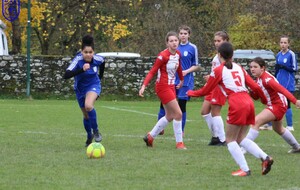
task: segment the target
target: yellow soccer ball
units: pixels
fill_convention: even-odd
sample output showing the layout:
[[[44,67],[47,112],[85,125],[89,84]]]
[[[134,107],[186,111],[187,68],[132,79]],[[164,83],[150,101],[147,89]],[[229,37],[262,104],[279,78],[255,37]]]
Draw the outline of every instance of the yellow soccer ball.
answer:
[[[91,143],[87,148],[86,153],[89,159],[90,158],[100,158],[104,157],[105,154],[105,150],[104,146],[100,143],[98,142],[95,142]]]

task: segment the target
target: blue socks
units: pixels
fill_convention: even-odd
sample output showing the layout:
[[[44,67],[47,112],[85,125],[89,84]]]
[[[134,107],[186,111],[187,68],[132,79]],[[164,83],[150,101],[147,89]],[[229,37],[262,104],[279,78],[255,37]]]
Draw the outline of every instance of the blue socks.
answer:
[[[90,121],[86,119],[83,119],[83,121],[84,127],[87,133],[87,138],[90,139],[92,138],[92,131],[91,130]]]
[[[98,131],[98,129],[97,118],[95,109],[92,110],[88,112],[87,112],[89,117],[90,125],[93,130],[94,131]]]
[[[165,116],[165,110],[162,108],[160,108],[158,115],[158,120],[159,120],[163,117]]]
[[[182,115],[182,132],[184,132],[185,125],[186,121],[186,112],[183,112]]]
[[[293,126],[293,121],[292,117],[293,117],[292,109],[290,107],[288,110],[287,108],[286,114],[286,118],[287,126]]]

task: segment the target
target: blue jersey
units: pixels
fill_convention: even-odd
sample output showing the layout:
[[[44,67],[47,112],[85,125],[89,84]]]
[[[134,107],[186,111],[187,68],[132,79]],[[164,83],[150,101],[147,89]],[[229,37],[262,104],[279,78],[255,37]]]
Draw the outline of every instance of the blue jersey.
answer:
[[[280,84],[285,87],[285,88],[291,92],[294,92],[295,90],[295,73],[297,70],[297,60],[295,55],[293,51],[289,50],[285,53],[279,52],[276,56],[276,64],[280,64],[280,66],[277,72],[276,77]]]
[[[74,90],[81,92],[85,92],[88,89],[93,86],[101,86],[101,83],[98,74],[99,70],[99,66],[104,63],[104,59],[102,56],[98,55],[94,55],[91,63],[90,64],[90,69],[86,70],[86,71],[75,76],[74,77],[75,80],[74,85]],[[84,64],[86,63],[83,58],[82,54],[78,54],[72,61],[72,62],[67,69],[67,70],[74,71],[82,69]]]
[[[198,51],[197,46],[192,43],[188,42],[187,44],[180,44],[178,48],[181,54],[181,60],[182,70],[186,70],[193,66],[197,66],[198,64]],[[184,77],[184,81],[183,86],[189,86],[191,90],[192,89],[194,88],[194,76],[192,72],[190,73],[189,73],[185,76]],[[174,84],[179,84],[179,79],[177,75],[176,79],[176,83]]]

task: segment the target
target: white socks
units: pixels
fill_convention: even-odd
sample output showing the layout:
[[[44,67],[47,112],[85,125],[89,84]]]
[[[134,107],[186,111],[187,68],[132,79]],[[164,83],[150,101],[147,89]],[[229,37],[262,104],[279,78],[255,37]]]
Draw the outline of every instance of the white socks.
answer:
[[[150,135],[154,138],[167,126],[169,122],[166,118],[165,116],[163,117],[157,121],[156,125],[153,128],[150,132]]]
[[[247,162],[243,153],[240,147],[236,141],[235,141],[228,143],[227,146],[230,153],[235,161],[239,166],[240,168],[241,169],[246,172],[247,171],[249,171],[249,168]]]
[[[207,124],[212,136],[214,137],[218,137],[222,143],[223,142],[226,140],[224,126],[223,120],[221,116],[216,116],[212,117],[211,113],[210,113],[206,115],[202,115],[202,116],[205,120]]]
[[[166,118],[165,116],[158,120],[156,124],[150,132],[150,135],[154,138],[167,126],[169,122]],[[173,128],[176,141],[177,142],[183,142],[182,133],[182,121],[173,120]]]
[[[281,136],[289,145],[293,147],[293,149],[298,149],[300,145],[299,144],[291,132],[287,129],[285,129],[285,131]]]
[[[182,133],[182,121],[180,121],[182,120],[178,121],[174,119],[173,122],[173,128],[176,141],[176,143],[179,142],[183,142]]]
[[[245,138],[241,141],[240,146],[242,147],[248,152],[257,158],[262,158],[264,160],[266,159],[267,155],[256,143],[249,139],[247,138]]]
[[[259,133],[260,132],[256,130],[251,128],[251,126],[246,137],[247,138],[253,141],[258,137]]]
[[[205,120],[207,124],[212,136],[215,137],[216,137],[216,136],[213,130],[213,125],[211,113],[204,115],[202,115],[202,116]]]
[[[213,128],[217,137],[219,137],[219,140],[222,142],[224,142],[226,138],[225,135],[224,124],[221,116],[216,116],[212,117]]]

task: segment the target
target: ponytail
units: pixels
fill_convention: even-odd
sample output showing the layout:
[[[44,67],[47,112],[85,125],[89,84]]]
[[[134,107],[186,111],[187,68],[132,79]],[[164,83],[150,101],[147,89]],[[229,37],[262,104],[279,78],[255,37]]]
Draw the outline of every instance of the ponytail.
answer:
[[[219,46],[218,51],[223,59],[225,60],[225,65],[228,69],[232,69],[232,63],[233,51],[233,47],[231,43],[229,42],[224,42]]]

